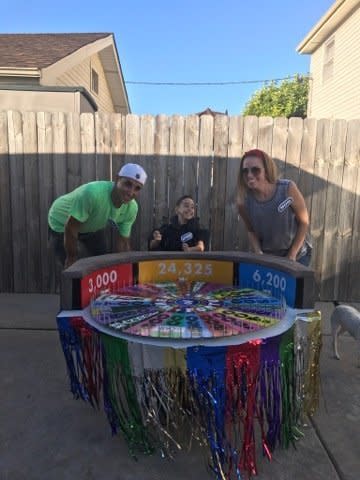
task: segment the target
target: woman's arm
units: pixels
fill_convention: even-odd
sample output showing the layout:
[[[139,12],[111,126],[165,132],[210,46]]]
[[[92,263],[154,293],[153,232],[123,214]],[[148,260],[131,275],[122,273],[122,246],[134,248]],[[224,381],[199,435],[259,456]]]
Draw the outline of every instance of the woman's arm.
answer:
[[[295,261],[298,253],[304,242],[309,226],[309,216],[308,212],[303,195],[301,193],[295,183],[291,181],[289,185],[289,188],[288,192],[289,196],[293,198],[293,202],[291,206],[294,212],[298,225],[297,231],[291,246],[287,254],[287,258]]]
[[[245,225],[247,229],[250,247],[250,249],[254,251],[253,252],[257,254],[261,254],[263,253],[261,247],[260,242],[257,236],[254,231],[246,210],[244,204],[239,204],[238,209],[239,207],[239,213],[244,222]]]

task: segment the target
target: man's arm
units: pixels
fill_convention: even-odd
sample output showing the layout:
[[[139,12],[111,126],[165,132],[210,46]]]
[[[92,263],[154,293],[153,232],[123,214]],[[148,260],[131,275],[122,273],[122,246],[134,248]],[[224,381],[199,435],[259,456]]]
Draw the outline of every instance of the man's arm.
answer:
[[[131,249],[130,241],[130,237],[124,237],[118,234],[116,248],[117,252],[123,252],[130,251]]]
[[[64,267],[67,268],[74,263],[77,259],[77,245],[78,235],[81,223],[73,217],[70,216],[65,225],[64,232],[64,247],[66,255],[65,263]]]

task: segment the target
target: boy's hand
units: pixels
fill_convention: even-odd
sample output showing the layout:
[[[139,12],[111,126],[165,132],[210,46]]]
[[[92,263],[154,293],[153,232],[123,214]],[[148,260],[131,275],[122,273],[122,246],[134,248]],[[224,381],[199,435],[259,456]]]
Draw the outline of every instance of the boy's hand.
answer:
[[[159,230],[155,230],[153,233],[153,239],[157,241],[161,241],[162,240],[162,236]]]
[[[188,244],[187,243],[183,243],[182,246],[182,250],[186,252],[190,250],[190,248]]]

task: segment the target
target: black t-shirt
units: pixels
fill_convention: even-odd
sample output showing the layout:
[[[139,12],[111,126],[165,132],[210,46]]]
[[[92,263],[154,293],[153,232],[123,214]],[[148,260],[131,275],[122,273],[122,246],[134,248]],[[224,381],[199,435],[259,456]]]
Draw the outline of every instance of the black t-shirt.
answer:
[[[182,243],[186,243],[191,247],[196,246],[199,241],[203,241],[205,246],[206,251],[208,248],[209,232],[205,229],[201,228],[197,219],[192,219],[185,224],[179,224],[177,215],[171,218],[171,219],[169,224],[164,224],[158,229],[162,235],[162,239],[159,247],[153,250],[168,251],[182,251]],[[153,239],[153,231],[150,240]]]

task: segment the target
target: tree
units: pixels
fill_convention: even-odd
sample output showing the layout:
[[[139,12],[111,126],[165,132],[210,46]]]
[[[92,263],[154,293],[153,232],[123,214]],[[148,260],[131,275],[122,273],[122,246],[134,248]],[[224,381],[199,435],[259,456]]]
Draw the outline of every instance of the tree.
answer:
[[[270,116],[273,117],[285,116],[283,117],[306,117],[309,86],[309,76],[296,75],[294,79],[285,79],[279,84],[272,82],[270,84],[255,92],[245,106],[243,115]]]

